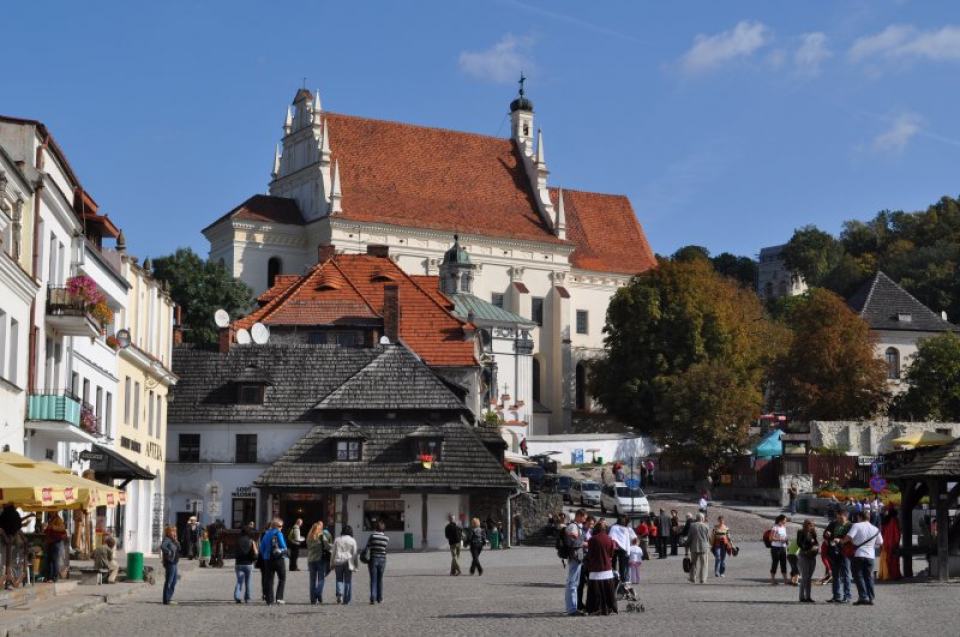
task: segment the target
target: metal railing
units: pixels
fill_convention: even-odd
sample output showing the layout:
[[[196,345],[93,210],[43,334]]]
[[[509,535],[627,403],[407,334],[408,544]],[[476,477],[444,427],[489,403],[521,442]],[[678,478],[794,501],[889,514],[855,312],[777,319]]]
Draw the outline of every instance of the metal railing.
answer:
[[[48,286],[46,309],[47,314],[53,315],[74,316],[88,316],[90,313],[90,304],[83,299],[76,295],[71,293],[67,287],[61,286]]]

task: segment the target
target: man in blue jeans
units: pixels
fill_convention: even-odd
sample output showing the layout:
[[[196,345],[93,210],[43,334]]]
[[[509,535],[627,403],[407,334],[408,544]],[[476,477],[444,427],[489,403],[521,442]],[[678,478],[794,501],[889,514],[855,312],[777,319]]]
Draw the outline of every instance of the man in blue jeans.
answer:
[[[583,611],[578,610],[577,602],[578,598],[577,591],[580,580],[581,567],[584,556],[583,541],[583,531],[582,526],[586,516],[585,510],[578,509],[572,522],[566,525],[563,530],[564,536],[563,540],[567,550],[567,577],[564,595],[566,614],[570,616],[584,615]]]
[[[843,555],[842,548],[843,541],[851,527],[848,522],[846,510],[841,508],[837,512],[835,519],[827,526],[824,532],[824,538],[828,545],[828,557],[831,565],[832,581],[832,598],[827,602],[838,603],[847,603],[851,600],[850,581],[850,560]]]
[[[384,533],[385,525],[383,521],[378,521],[375,526],[375,531],[369,536],[366,547],[369,553],[369,563],[368,567],[370,578],[370,604],[382,603],[383,597],[383,577],[386,564],[386,550],[389,541],[388,536]]]
[[[874,598],[873,575],[873,568],[877,550],[882,547],[883,541],[880,530],[869,522],[869,513],[864,510],[856,514],[856,523],[852,525],[844,538],[844,542],[852,545],[855,549],[853,560],[853,575],[858,593],[858,601],[853,605],[873,605]]]
[[[181,547],[177,540],[177,533],[176,528],[172,526],[168,526],[165,530],[165,535],[160,548],[163,566],[165,571],[165,575],[162,598],[164,605],[176,604],[172,599],[177,581],[179,556]]]

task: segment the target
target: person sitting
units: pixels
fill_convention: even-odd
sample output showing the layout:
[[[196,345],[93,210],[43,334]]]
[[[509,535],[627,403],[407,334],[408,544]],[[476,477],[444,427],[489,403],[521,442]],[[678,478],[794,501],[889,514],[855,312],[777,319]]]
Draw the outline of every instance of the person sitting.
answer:
[[[116,559],[115,553],[116,541],[112,536],[108,536],[103,539],[103,544],[93,552],[93,563],[95,569],[102,570],[108,570],[107,583],[116,583],[119,570],[119,564]]]

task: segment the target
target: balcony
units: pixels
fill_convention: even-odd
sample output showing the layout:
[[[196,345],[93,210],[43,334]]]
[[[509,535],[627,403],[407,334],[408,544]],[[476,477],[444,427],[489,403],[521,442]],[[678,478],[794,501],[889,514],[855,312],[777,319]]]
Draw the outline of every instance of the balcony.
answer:
[[[46,323],[63,335],[78,336],[84,336],[95,338],[100,335],[101,327],[91,313],[92,307],[89,302],[73,294],[65,287],[49,286],[48,291],[46,309]]]
[[[65,442],[92,443],[98,440],[97,433],[99,426],[98,419],[94,417],[90,407],[68,393],[62,394],[30,394],[28,401],[28,410],[26,428],[49,433],[54,439]]]

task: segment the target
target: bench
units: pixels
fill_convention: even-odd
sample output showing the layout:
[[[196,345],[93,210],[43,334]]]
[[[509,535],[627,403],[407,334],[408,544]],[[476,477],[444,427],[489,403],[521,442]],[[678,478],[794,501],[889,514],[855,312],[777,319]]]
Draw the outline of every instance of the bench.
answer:
[[[109,569],[100,569],[89,567],[79,568],[80,578],[79,584],[84,585],[101,585],[106,583],[110,572]]]

